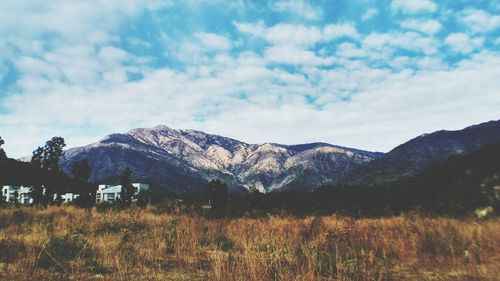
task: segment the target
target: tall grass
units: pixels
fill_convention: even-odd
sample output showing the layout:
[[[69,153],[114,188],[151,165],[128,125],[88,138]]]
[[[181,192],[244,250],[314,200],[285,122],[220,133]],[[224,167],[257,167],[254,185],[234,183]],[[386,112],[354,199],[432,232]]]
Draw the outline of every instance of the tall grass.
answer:
[[[163,214],[154,208],[98,211],[64,206],[43,209],[25,208],[0,209],[0,280],[253,280],[257,281],[266,280],[500,280],[500,220],[496,218],[488,220],[434,218],[419,216],[403,216],[374,219],[354,219],[347,217],[333,216],[300,218],[283,216],[273,216],[262,218],[208,219],[196,216]]]

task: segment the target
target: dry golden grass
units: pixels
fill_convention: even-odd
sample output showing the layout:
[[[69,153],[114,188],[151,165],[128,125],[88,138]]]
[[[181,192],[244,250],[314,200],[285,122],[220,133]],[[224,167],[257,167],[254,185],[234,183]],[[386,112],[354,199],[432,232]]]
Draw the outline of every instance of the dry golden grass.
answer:
[[[195,216],[164,214],[156,214],[153,207],[144,209],[112,210],[100,213],[96,209],[86,210],[67,206],[43,208],[0,209],[0,280],[256,280],[496,280],[500,280],[500,220],[496,218],[483,221],[468,219],[430,218],[418,216],[403,216],[375,219],[356,219],[335,216],[299,218],[291,217],[244,218],[234,219],[207,219]]]

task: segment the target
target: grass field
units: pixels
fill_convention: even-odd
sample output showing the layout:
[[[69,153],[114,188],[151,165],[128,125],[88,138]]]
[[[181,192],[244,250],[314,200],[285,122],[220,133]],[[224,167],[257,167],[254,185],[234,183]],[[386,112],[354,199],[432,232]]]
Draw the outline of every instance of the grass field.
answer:
[[[431,218],[415,215],[370,219],[356,219],[334,216],[297,218],[284,216],[259,218],[211,219],[195,216],[157,213],[154,207],[99,212],[95,209],[87,210],[67,206],[42,209],[28,208],[14,208],[0,209],[0,280],[256,280],[496,280],[500,280],[500,218],[486,220]]]

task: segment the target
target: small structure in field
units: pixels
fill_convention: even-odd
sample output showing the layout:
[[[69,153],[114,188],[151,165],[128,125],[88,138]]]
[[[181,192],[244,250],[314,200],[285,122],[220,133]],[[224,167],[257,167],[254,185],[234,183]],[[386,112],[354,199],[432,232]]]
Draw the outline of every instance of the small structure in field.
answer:
[[[96,202],[114,202],[120,199],[122,189],[122,185],[112,185],[100,184],[96,193]],[[135,197],[139,194],[140,191],[149,190],[149,185],[144,183],[132,183],[132,185],[135,189],[134,196],[132,196]],[[132,201],[136,201],[136,199],[134,197],[133,199]]]
[[[80,194],[74,193],[64,193],[62,194],[61,195],[62,203],[68,203],[72,202],[77,198],[81,195]],[[57,194],[54,194],[53,199],[55,202],[57,199]]]
[[[17,202],[23,204],[29,204],[33,203],[33,200],[30,195],[31,189],[33,187],[27,186],[22,186],[6,185],[2,187],[2,195],[5,202]]]

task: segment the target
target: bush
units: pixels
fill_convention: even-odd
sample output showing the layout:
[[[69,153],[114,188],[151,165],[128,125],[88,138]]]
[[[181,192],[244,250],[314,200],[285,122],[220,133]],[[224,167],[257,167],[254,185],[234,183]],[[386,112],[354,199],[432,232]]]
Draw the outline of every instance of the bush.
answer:
[[[173,254],[175,251],[175,240],[177,236],[177,228],[178,220],[171,220],[165,227],[165,236],[167,247],[167,251],[166,249],[167,254]]]
[[[96,210],[100,213],[105,212],[112,209],[116,207],[115,204],[113,204],[109,202],[103,201],[105,202],[100,202],[96,204]]]
[[[211,237],[207,234],[209,233],[205,233],[201,236],[200,241],[200,245],[204,247],[212,247],[218,250],[221,250],[226,252],[231,250],[234,246],[234,242],[229,238],[225,235],[221,233],[215,236],[216,237]]]
[[[90,260],[91,256],[90,248],[85,238],[81,235],[67,235],[62,237],[51,237],[45,248],[43,249],[37,264],[39,267],[46,268],[51,268],[63,269],[67,266],[69,262],[74,260],[77,258],[81,258]]]
[[[0,242],[0,262],[9,263],[11,263],[15,261],[19,255],[26,251],[26,246],[21,242],[13,240],[1,239]]]
[[[133,244],[130,240],[132,235],[128,232],[123,235],[121,242],[118,247],[119,247],[119,251],[122,258],[122,259],[126,265],[130,266],[135,264],[137,260],[137,254]]]

